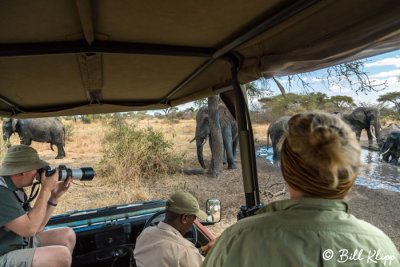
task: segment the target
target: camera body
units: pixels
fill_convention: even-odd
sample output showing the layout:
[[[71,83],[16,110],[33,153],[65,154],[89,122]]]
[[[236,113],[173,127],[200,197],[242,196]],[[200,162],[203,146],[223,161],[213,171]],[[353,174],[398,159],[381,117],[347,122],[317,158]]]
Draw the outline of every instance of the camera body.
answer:
[[[69,176],[73,176],[75,181],[76,180],[87,181],[91,181],[94,177],[95,173],[92,167],[84,167],[76,169],[67,168],[65,165],[58,165],[60,166],[52,170],[50,166],[46,166],[38,170],[38,172],[41,176],[42,172],[45,172],[45,176],[48,177],[54,174],[57,168],[59,172],[59,176],[57,180],[62,181],[66,180]]]

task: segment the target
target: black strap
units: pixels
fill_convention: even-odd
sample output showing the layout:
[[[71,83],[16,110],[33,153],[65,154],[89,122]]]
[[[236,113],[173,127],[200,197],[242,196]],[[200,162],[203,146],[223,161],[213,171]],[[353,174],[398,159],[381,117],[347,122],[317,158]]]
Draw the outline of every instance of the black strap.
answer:
[[[14,194],[18,201],[21,205],[26,212],[28,210],[25,207],[25,203],[27,203],[27,196],[24,190],[22,189],[17,189],[13,191]]]
[[[30,202],[34,200],[38,194],[39,190],[39,186],[35,192],[35,188],[39,185],[40,185],[40,182],[35,182],[32,187],[29,198],[27,196],[24,190],[22,189],[17,189],[14,191],[13,192],[17,199],[20,204],[25,211],[28,211],[30,207]]]

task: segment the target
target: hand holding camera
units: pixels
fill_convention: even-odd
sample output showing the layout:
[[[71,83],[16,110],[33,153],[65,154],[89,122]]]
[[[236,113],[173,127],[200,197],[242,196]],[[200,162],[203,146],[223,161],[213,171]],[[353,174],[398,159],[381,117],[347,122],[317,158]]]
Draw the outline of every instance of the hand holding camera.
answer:
[[[74,177],[75,180],[87,181],[91,181],[94,177],[95,173],[92,167],[84,167],[76,169],[72,169],[68,168],[64,165],[58,165],[60,166],[54,169],[51,169],[50,166],[46,166],[38,170],[38,174],[39,173],[42,175],[43,172],[45,175],[45,177],[49,177],[55,173],[57,170],[58,174],[58,181],[65,181],[69,176]]]
[[[44,188],[50,189],[51,193],[51,199],[53,203],[57,202],[58,198],[65,193],[68,189],[72,180],[72,179],[84,181],[88,181],[92,180],[95,174],[93,168],[89,167],[84,167],[76,169],[72,169],[68,168],[64,165],[61,165],[55,169],[51,169],[50,166],[46,166],[38,170],[38,173],[41,175],[39,180]],[[60,181],[64,181],[64,183],[57,183]]]
[[[58,182],[58,170],[55,171],[52,175],[48,176],[47,177],[46,172],[42,171],[41,173],[39,169],[38,173],[40,174],[40,182],[42,186],[42,190],[47,190],[52,192],[56,187]]]

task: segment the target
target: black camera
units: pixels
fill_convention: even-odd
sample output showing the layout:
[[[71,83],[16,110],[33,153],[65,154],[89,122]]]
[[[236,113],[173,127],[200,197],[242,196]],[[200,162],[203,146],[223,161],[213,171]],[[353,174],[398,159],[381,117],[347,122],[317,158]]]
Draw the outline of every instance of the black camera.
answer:
[[[66,180],[69,176],[73,176],[75,180],[88,181],[92,180],[94,177],[95,173],[92,167],[84,167],[76,169],[72,169],[68,168],[64,165],[59,165],[58,169],[59,173],[58,181],[62,181]],[[38,172],[41,175],[44,170],[46,177],[50,176],[54,174],[56,169],[51,169],[50,166],[46,166],[38,170]]]

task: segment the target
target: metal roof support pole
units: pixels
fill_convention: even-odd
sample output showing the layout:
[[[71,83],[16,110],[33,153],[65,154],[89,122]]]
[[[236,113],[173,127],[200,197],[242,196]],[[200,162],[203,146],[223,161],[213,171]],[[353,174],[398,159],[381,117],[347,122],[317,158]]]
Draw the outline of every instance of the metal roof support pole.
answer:
[[[251,215],[261,207],[260,200],[258,182],[256,164],[256,159],[254,143],[254,139],[250,117],[246,99],[237,77],[238,67],[238,60],[233,55],[226,58],[231,64],[232,81],[235,97],[235,103],[236,119],[238,126],[240,150],[242,169],[243,181],[245,193],[246,206],[242,206],[237,218],[240,219]]]

